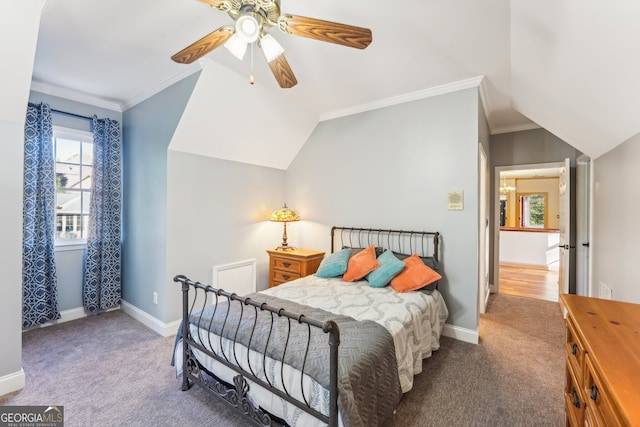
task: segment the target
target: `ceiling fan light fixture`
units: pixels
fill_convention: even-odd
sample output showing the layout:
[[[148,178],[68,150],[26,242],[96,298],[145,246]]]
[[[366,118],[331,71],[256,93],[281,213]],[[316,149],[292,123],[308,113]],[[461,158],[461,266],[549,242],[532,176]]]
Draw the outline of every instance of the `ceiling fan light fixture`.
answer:
[[[246,43],[251,43],[255,42],[258,38],[261,32],[261,23],[262,19],[259,15],[253,12],[246,12],[238,18],[235,25],[236,29],[236,34],[240,36]]]
[[[242,39],[236,32],[223,46],[233,55],[240,60],[242,60],[246,52],[248,43]]]
[[[267,62],[271,62],[283,53],[284,53],[284,49],[277,41],[274,37],[269,34],[265,33],[260,39],[260,46],[267,61]]]

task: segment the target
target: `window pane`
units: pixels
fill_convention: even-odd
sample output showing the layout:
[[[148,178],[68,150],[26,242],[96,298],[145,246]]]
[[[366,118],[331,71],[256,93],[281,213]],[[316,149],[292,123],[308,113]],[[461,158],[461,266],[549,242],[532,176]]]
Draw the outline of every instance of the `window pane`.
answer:
[[[56,186],[59,190],[62,189],[70,189],[68,188],[79,189],[80,187],[80,168],[78,165],[74,165],[62,163],[56,163]]]
[[[59,138],[56,138],[56,158],[55,156],[57,162],[62,162],[79,163],[80,157],[80,142],[78,141]]]
[[[522,227],[531,228],[544,228],[545,224],[544,211],[545,213],[545,196],[542,194],[532,194],[532,195],[521,196],[522,212]]]
[[[81,215],[73,214],[58,214],[56,219],[57,227],[56,238],[59,240],[70,240],[83,238],[81,237],[83,223],[82,225]]]
[[[93,165],[93,143],[86,142],[82,142],[82,164],[87,165]]]
[[[89,192],[83,192],[82,203],[82,212],[87,215],[90,211],[90,203],[91,193]]]
[[[55,137],[54,142],[56,165],[56,239],[64,240],[87,239],[90,204],[90,193],[93,177],[93,143],[92,138],[79,132],[76,139],[73,131],[63,130],[63,138]],[[56,129],[54,125],[54,135],[56,135]]]
[[[82,167],[82,175],[81,188],[85,190],[90,190],[91,188],[92,183],[93,167],[84,165]]]
[[[56,212],[59,214],[74,214],[72,213],[80,214],[82,209],[81,202],[81,193],[77,191],[57,191]]]

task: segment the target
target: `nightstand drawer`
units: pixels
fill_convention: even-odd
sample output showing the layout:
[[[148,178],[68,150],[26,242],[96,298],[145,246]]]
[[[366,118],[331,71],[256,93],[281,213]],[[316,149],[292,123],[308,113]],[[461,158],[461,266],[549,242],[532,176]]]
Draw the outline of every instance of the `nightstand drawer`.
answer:
[[[286,251],[280,250],[266,250],[270,257],[269,266],[269,287],[271,287],[315,273],[324,257],[324,252],[304,249],[291,249]]]
[[[273,283],[278,283],[278,284],[290,281],[297,279],[301,277],[300,274],[283,271],[274,271],[274,273],[272,279]]]
[[[299,275],[301,271],[301,267],[302,263],[300,261],[296,260],[277,258],[274,257],[272,260],[273,264],[273,268],[277,270],[281,270],[295,274]]]

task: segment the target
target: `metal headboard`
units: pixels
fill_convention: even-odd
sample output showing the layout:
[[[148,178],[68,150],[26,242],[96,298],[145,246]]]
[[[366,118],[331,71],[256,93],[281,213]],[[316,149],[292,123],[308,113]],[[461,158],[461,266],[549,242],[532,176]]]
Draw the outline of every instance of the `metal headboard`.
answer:
[[[345,246],[362,248],[374,244],[375,246],[410,255],[415,252],[420,256],[427,257],[432,257],[439,262],[439,244],[440,232],[415,231],[384,229],[362,228],[333,226],[331,229],[331,253],[335,252],[335,243],[340,242],[340,248]]]

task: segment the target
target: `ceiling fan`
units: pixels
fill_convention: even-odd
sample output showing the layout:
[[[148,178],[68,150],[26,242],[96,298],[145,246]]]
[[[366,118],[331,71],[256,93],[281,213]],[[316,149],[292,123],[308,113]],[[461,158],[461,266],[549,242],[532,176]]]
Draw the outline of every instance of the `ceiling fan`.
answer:
[[[238,60],[243,58],[248,45],[256,42],[261,49],[273,74],[281,88],[291,88],[297,84],[297,80],[284,55],[284,50],[274,37],[266,31],[272,27],[276,27],[285,33],[364,50],[372,42],[372,34],[370,29],[312,18],[280,13],[280,0],[197,0],[214,8],[228,13],[235,22],[234,26],[224,25],[172,56],[172,60],[179,63],[190,64],[223,44]],[[249,82],[253,83],[252,76]]]

